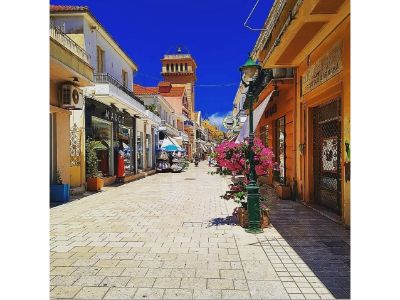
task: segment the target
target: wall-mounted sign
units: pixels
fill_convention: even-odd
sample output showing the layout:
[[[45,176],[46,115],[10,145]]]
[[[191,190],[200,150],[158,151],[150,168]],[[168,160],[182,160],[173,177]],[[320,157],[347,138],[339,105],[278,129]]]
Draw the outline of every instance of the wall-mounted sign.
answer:
[[[105,109],[104,118],[106,120],[107,120],[120,124],[124,124],[124,116],[122,114],[118,114],[118,113],[109,109]]]
[[[236,118],[233,118],[233,116],[228,116],[224,118],[222,123],[225,128],[228,129],[228,130],[233,128],[236,127],[237,123],[237,122]]]
[[[342,53],[343,43],[339,42],[333,47],[323,56],[320,58],[311,66],[308,69],[304,74],[301,79],[301,87],[302,89],[301,94],[304,95],[317,87],[331,78],[342,70]]]

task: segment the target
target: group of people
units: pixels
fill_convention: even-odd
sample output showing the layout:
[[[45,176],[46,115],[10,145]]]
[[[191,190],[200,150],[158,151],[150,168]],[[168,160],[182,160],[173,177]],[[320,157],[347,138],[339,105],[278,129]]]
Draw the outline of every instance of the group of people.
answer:
[[[211,155],[209,155],[207,156],[208,166],[210,167],[215,163],[214,160]],[[200,160],[200,158],[201,158],[199,154],[195,154],[193,160],[196,163],[194,164],[198,164]]]

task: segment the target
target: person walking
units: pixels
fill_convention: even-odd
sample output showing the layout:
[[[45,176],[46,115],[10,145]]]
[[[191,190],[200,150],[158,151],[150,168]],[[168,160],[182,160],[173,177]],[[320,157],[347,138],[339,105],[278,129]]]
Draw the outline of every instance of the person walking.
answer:
[[[209,154],[208,159],[208,164],[210,168],[211,166],[211,157]]]

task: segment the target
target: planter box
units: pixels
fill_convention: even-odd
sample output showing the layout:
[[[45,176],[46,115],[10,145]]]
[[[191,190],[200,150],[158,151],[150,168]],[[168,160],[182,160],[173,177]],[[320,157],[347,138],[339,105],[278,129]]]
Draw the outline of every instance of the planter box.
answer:
[[[268,213],[264,211],[262,212],[261,227],[261,228],[265,228],[269,227],[270,223],[270,218]]]
[[[264,185],[268,184],[268,176],[266,175],[262,176],[260,176],[257,178],[259,186],[260,185]]]
[[[291,191],[290,186],[286,186],[280,185],[279,184],[275,186],[275,190],[279,198],[288,200],[291,199]]]
[[[248,225],[248,211],[243,208],[244,207],[239,207],[238,210],[238,218],[239,224],[241,227],[246,228]]]
[[[92,191],[96,192],[101,190],[103,188],[104,184],[104,182],[102,178],[96,177],[94,178],[88,178],[87,181],[87,189],[88,191]]]
[[[52,184],[54,185],[50,185],[50,201],[53,202],[68,202],[70,198],[70,185],[68,184]]]

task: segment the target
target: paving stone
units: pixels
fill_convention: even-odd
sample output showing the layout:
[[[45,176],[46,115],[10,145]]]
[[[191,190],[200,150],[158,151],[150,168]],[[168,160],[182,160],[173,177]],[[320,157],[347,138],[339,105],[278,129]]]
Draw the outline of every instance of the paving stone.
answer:
[[[277,274],[269,261],[242,261],[242,263],[245,275],[247,280],[277,280],[279,279]]]
[[[88,266],[90,267],[77,267],[76,270],[70,275],[76,275],[80,276],[85,275],[96,275],[101,268],[99,267],[92,267]]]
[[[244,270],[220,270],[220,276],[221,278],[234,279],[245,279],[245,275],[243,271]]]
[[[121,299],[132,299],[137,291],[137,288],[131,288],[115,287],[111,287],[106,294],[103,299],[116,299],[114,300]]]
[[[181,282],[181,278],[156,278],[156,279],[153,286],[155,288],[179,288]]]
[[[221,290],[199,289],[195,289],[193,293],[193,299],[220,299],[222,298],[222,294]]]
[[[251,299],[250,293],[248,291],[230,290],[222,290],[222,299]]]
[[[247,282],[246,280],[242,280],[238,279],[237,281],[235,278],[234,282],[234,286],[235,290],[248,290]]]
[[[148,269],[148,272],[146,273],[146,277],[169,277],[172,271],[171,269]]]
[[[285,289],[280,281],[248,281],[249,290],[251,295],[252,299],[289,299],[289,296],[285,290]]]
[[[292,299],[306,299],[304,295],[300,293],[301,294],[289,294],[291,300]]]
[[[137,291],[134,296],[133,299],[162,299],[164,293],[164,289],[148,288],[138,288]]]
[[[102,268],[98,271],[97,275],[110,276],[118,276],[122,274],[122,272],[126,269],[123,267],[105,267],[107,268]]]
[[[115,287],[125,287],[130,279],[131,279],[131,277],[125,276],[126,277],[120,276],[108,276],[104,278],[104,279],[100,284],[100,286]]]
[[[108,287],[83,287],[74,298],[75,299],[102,299],[109,289]]]
[[[76,282],[80,277],[81,276],[73,275],[69,275],[65,276],[61,275],[57,275],[50,280],[50,285],[55,286],[72,286],[74,282]]]
[[[201,278],[221,278],[220,275],[219,269],[215,269],[209,268],[211,269],[197,269],[196,272],[196,277]]]
[[[80,291],[81,287],[73,286],[55,286],[50,292],[50,297],[53,299],[67,299],[74,298],[75,295]]]
[[[50,274],[53,275],[70,275],[78,268],[76,267],[56,267],[50,271]]]
[[[233,291],[234,287],[233,280],[229,279],[207,279],[207,289],[232,289]]]
[[[207,280],[203,278],[183,278],[180,285],[181,288],[194,289],[206,289],[207,285]]]
[[[101,276],[93,275],[95,276],[87,275],[83,275],[73,284],[76,286],[89,286],[93,287],[95,286],[99,286],[102,281],[104,280],[105,276]]]
[[[56,259],[51,262],[51,264],[53,267],[60,266],[66,267],[68,266],[72,266],[72,264],[78,259],[70,259],[66,258],[68,259]]]
[[[153,287],[156,278],[137,277],[131,277],[130,281],[128,282],[126,286],[129,287],[145,288],[149,287]]]
[[[163,299],[192,299],[193,291],[192,289],[166,289],[164,294]]]
[[[195,275],[196,269],[172,269],[170,275],[170,277],[186,278],[190,278],[195,277]]]
[[[120,261],[121,260],[105,259],[100,259],[102,260],[98,260],[98,263],[97,261],[96,266],[101,267],[113,267],[117,266]]]

